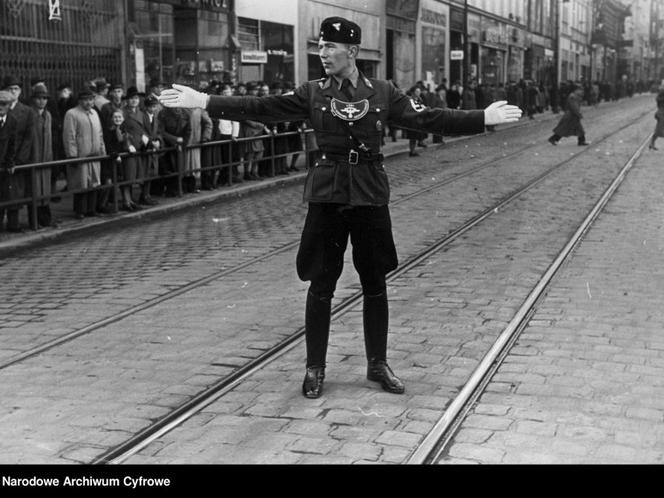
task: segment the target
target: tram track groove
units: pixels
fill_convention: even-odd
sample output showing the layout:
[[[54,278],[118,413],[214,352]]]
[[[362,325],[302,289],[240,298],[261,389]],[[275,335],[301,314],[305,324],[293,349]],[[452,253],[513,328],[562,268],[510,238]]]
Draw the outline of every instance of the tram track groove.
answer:
[[[93,460],[92,464],[121,463],[157,439],[175,428],[229,391],[257,370],[274,361],[292,349],[304,335],[304,326],[293,334],[234,372],[215,383],[152,424],[139,432],[123,443],[105,452]],[[388,283],[406,273],[480,223],[537,185],[564,166],[586,152],[588,148],[583,148],[579,152],[572,154],[510,193],[505,196],[493,205],[470,219],[410,258],[387,276]],[[359,291],[346,298],[332,309],[332,320],[337,319],[357,304],[363,296]],[[648,111],[597,140],[594,145],[613,137],[651,113]],[[448,184],[462,177],[458,175],[438,182],[438,187]],[[533,147],[529,145],[497,160],[506,159]],[[475,171],[494,164],[495,158],[475,167]],[[421,459],[421,453],[430,454],[434,450],[430,448],[413,455],[412,459]],[[401,202],[415,195],[423,195],[419,189],[409,196],[405,196],[394,202]],[[509,337],[501,339],[502,344],[498,353],[503,349]],[[479,380],[471,377],[476,388]],[[470,170],[461,174],[468,177]],[[495,356],[494,347],[489,352]],[[461,408],[454,406],[457,413]],[[427,191],[436,187],[428,186]]]

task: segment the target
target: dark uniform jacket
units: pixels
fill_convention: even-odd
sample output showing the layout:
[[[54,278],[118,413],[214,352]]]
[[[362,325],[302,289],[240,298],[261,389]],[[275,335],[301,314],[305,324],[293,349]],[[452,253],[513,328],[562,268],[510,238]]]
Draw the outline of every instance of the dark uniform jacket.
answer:
[[[463,112],[447,109],[434,109],[414,102],[390,82],[366,78],[360,74],[352,103],[340,91],[335,79],[330,77],[304,83],[292,93],[276,96],[254,97],[235,97],[211,96],[207,109],[211,116],[240,121],[249,119],[264,122],[309,120],[315,132],[317,142],[322,155],[314,167],[309,169],[303,199],[308,202],[338,203],[356,206],[365,205],[381,206],[389,203],[389,186],[379,153],[384,124],[388,122],[433,133],[479,133],[484,131],[484,111]],[[360,142],[369,152],[363,152]]]

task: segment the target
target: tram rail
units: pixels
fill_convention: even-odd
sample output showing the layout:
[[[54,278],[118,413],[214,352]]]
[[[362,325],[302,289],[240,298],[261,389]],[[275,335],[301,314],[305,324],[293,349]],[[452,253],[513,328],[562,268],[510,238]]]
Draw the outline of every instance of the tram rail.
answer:
[[[160,437],[169,432],[231,390],[255,371],[274,361],[294,347],[304,334],[304,328],[300,328],[287,338],[199,393],[188,401],[142,430],[126,441],[96,457],[91,464],[121,463]],[[408,463],[427,463],[439,457],[459,415],[487,374],[487,368],[494,364],[497,358],[517,332],[534,303],[546,286],[538,284],[524,304],[528,309],[521,308],[507,328],[501,335],[462,390],[463,396],[456,399],[410,459]],[[403,263],[386,277],[388,282],[404,274],[510,203],[517,199],[557,171],[585,152],[585,148],[562,160],[516,189]],[[550,279],[608,200],[619,184],[615,179],[612,185],[602,197],[589,216],[576,233],[574,242],[568,243],[541,280]],[[402,202],[435,188],[445,185],[494,164],[496,160],[510,159],[533,146],[528,145],[501,158],[493,158],[457,176],[443,180],[395,201]],[[361,292],[355,292],[332,309],[332,319],[337,319],[359,302],[362,296]],[[641,120],[648,112],[641,115],[595,141],[594,145],[605,141]],[[645,146],[645,141],[627,163],[631,166]],[[618,176],[621,180],[629,169],[626,165]],[[296,242],[283,247],[293,248]]]

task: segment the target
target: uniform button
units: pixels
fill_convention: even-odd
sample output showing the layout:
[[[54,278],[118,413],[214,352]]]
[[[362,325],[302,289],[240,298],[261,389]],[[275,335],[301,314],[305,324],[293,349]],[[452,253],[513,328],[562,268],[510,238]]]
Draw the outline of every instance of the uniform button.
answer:
[[[353,122],[349,122],[348,125],[348,126],[352,126],[351,127],[355,124]]]
[[[322,111],[326,111],[326,107],[325,106],[321,108]]]
[[[376,108],[376,112],[380,112],[380,108]]]

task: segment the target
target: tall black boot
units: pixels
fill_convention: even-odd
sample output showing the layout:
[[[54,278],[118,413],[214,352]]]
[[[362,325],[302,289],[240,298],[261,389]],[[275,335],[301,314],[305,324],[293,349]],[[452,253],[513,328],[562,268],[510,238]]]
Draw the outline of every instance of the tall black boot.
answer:
[[[305,332],[307,356],[306,373],[302,388],[304,396],[308,398],[318,398],[322,393],[325,374],[325,366],[330,324],[331,304],[331,298],[316,295],[309,291],[307,297],[305,316]]]
[[[367,374],[367,380],[379,382],[384,390],[391,393],[401,394],[406,390],[403,383],[392,371],[386,362],[388,325],[389,317],[388,304],[386,291],[377,295],[364,295],[363,308],[363,319],[365,346],[368,363]]]

